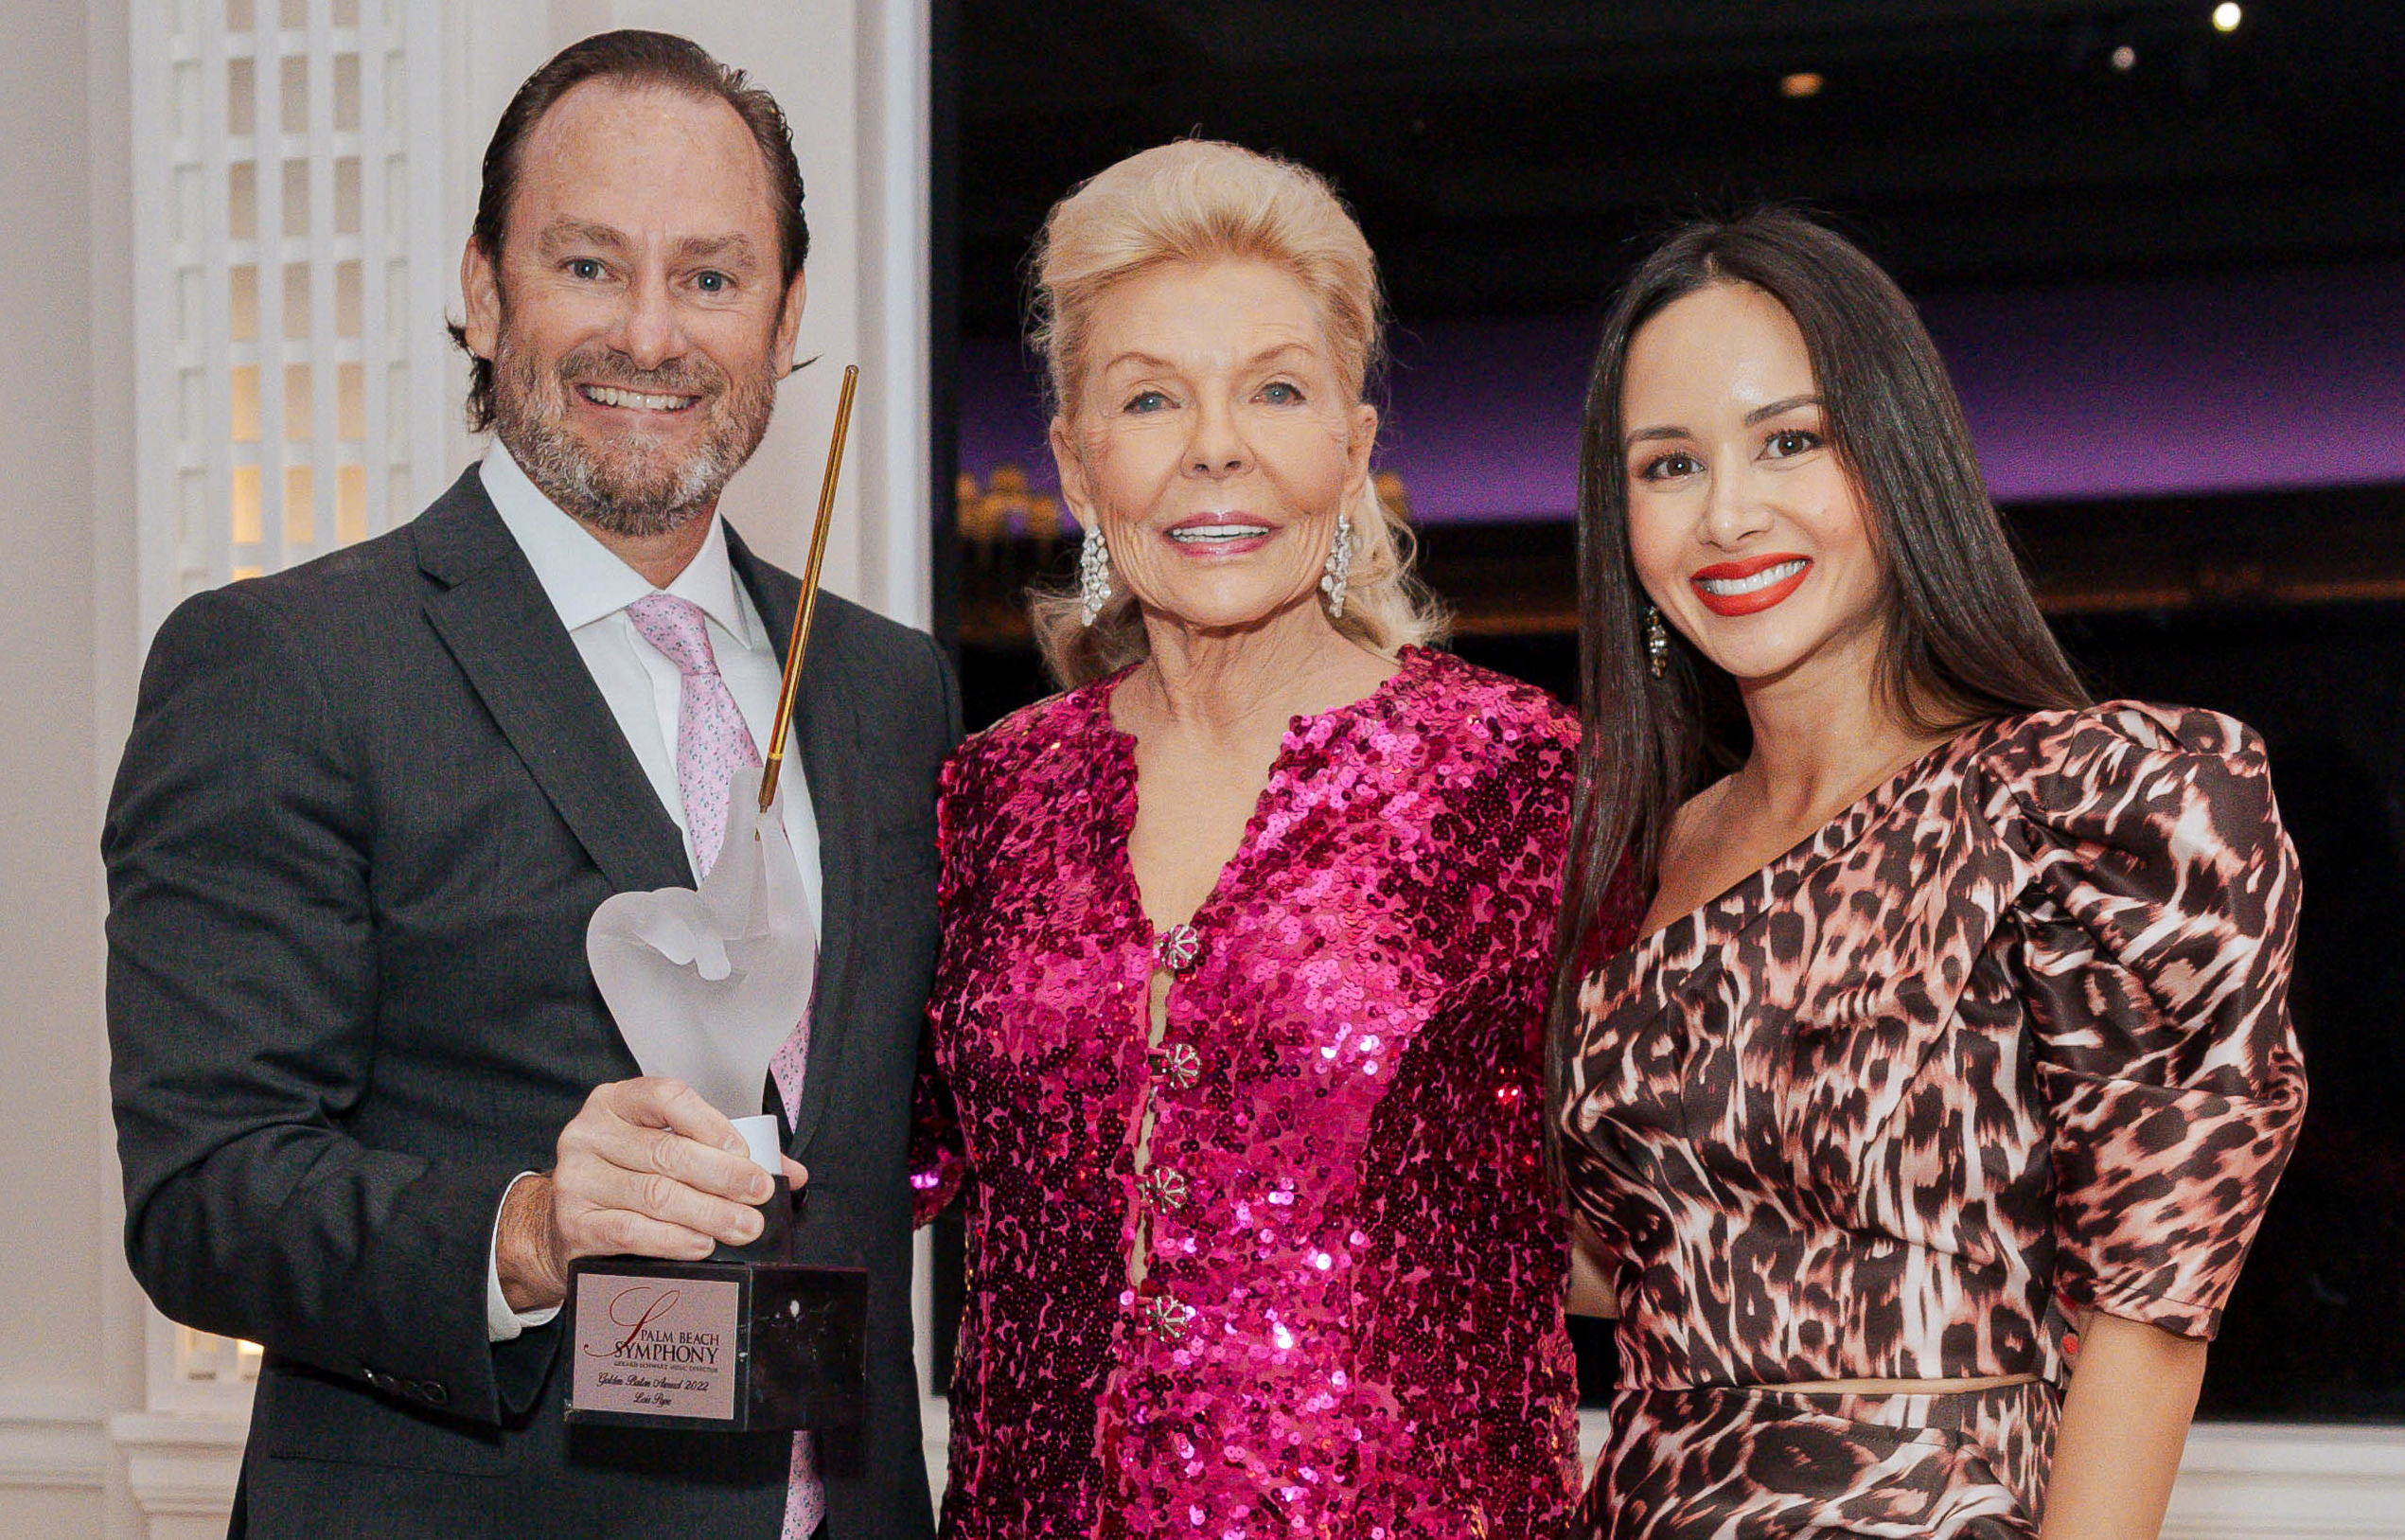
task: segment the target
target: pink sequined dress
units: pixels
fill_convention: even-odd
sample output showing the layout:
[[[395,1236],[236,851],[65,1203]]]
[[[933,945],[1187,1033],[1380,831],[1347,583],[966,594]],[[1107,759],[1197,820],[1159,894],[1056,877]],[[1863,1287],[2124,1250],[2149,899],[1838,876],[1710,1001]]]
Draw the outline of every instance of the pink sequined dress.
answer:
[[[1561,1314],[1567,1248],[1541,1172],[1540,1043],[1577,724],[1549,696],[1440,654],[1410,648],[1391,680],[1355,705],[1293,720],[1239,850],[1190,924],[1158,938],[1142,914],[1125,850],[1138,799],[1133,741],[1107,716],[1118,675],[1026,709],[965,744],[944,771],[938,814],[944,924],[913,1166],[922,1220],[965,1188],[973,1269],[955,1371],[945,1533],[966,1540],[1117,1535],[1434,1540],[1554,1535],[1577,1499],[1574,1370]],[[1151,1048],[1146,994],[1156,966],[1172,970],[1165,1035]]]

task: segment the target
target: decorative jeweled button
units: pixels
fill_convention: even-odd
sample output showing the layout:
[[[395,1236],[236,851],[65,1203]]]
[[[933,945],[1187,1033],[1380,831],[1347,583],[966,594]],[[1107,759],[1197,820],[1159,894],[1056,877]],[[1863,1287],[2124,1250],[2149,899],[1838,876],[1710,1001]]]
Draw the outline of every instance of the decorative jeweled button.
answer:
[[[1182,1341],[1191,1330],[1197,1314],[1195,1309],[1165,1292],[1148,1286],[1147,1291],[1140,1295],[1135,1302],[1138,1328],[1160,1341],[1173,1344]]]
[[[1200,960],[1203,948],[1201,935],[1191,924],[1180,923],[1160,933],[1156,944],[1157,955],[1162,965],[1174,974],[1182,974],[1191,970]]]
[[[1173,1090],[1182,1092],[1192,1089],[1199,1081],[1202,1069],[1201,1055],[1194,1044],[1181,1042],[1156,1048],[1149,1053],[1149,1065],[1152,1075]]]
[[[1166,1167],[1156,1167],[1145,1172],[1139,1179],[1138,1187],[1144,1199],[1158,1213],[1174,1213],[1182,1208],[1188,1199],[1190,1192],[1188,1180],[1180,1172]]]

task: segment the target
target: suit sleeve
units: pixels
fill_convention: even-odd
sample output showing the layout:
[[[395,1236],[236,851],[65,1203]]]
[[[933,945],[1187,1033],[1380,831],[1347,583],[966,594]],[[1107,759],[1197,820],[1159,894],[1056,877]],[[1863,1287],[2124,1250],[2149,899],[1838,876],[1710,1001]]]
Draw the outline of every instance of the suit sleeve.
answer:
[[[925,638],[938,684],[942,730],[941,750],[937,756],[937,768],[964,737],[962,697],[956,671],[943,645],[929,636]]]
[[[239,587],[196,597],[172,615],[154,643],[101,839],[109,883],[107,998],[113,1097],[126,1195],[128,1259],[163,1313],[201,1329],[241,1337],[415,1403],[490,1422],[529,1394],[539,1367],[503,1395],[485,1320],[486,1248],[494,1212],[517,1167],[449,1163],[365,1146],[345,1130],[374,1074],[379,971],[369,886],[372,807],[343,722],[308,652],[264,598]]]

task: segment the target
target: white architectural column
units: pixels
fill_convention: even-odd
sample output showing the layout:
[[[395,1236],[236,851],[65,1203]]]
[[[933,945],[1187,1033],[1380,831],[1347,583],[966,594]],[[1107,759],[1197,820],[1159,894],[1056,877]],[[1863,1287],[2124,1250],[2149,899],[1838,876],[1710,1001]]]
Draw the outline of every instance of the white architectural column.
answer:
[[[11,9],[0,67],[0,204],[9,231],[0,250],[0,338],[10,363],[0,382],[0,462],[9,467],[0,534],[10,558],[0,635],[9,682],[0,689],[0,865],[9,885],[0,934],[0,1253],[8,1256],[11,1351],[0,1359],[0,1535],[94,1534],[102,1522],[108,1378],[102,1343],[102,1290],[115,1248],[113,1142],[100,1092],[106,1052],[99,1027],[100,913],[95,742],[106,731],[94,678],[102,619],[97,611],[92,470],[105,412],[95,369],[94,269],[120,256],[96,248],[91,166],[95,147],[86,73],[92,46],[82,5],[18,5]]]

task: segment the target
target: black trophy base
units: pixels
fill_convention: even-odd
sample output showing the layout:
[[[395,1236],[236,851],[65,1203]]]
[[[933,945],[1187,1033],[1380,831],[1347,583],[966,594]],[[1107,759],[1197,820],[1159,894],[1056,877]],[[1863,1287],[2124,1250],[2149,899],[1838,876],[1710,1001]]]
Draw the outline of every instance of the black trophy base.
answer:
[[[736,1432],[857,1426],[865,1412],[866,1273],[863,1269],[802,1266],[789,1262],[791,1197],[779,1177],[760,1238],[745,1248],[725,1248],[704,1262],[680,1262],[636,1257],[582,1258],[571,1264],[565,1315],[572,1361],[568,1422],[592,1425]]]
[[[568,1340],[574,1357],[567,1419],[571,1424],[734,1432],[816,1428],[858,1424],[865,1413],[866,1271],[739,1261],[685,1263],[628,1257],[581,1259],[571,1266]]]

